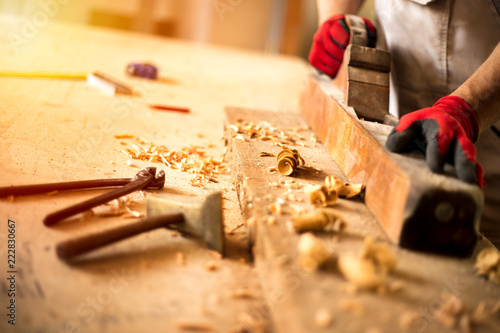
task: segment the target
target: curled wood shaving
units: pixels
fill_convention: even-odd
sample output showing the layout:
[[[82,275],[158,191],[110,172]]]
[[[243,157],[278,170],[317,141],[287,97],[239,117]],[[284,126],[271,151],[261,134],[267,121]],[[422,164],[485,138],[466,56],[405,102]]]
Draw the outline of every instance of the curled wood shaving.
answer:
[[[117,150],[136,160],[140,160],[155,163],[161,163],[170,168],[193,174],[190,180],[190,185],[198,187],[203,187],[205,183],[210,182],[217,183],[217,175],[228,173],[228,169],[224,162],[216,160],[211,156],[206,154],[205,147],[193,145],[176,150],[171,150],[163,145],[157,145],[146,140],[132,135],[119,135],[114,138],[127,139],[127,141],[119,141],[125,143],[125,147],[121,147]],[[135,166],[129,159],[126,163],[130,166]]]
[[[260,157],[274,157],[275,155],[271,153],[267,152],[260,152]]]
[[[177,329],[181,330],[190,331],[194,331],[209,332],[213,331],[213,328],[211,324],[207,322],[203,321],[199,321],[177,320],[176,325]]]
[[[499,284],[500,284],[500,252],[494,248],[485,248],[479,253],[476,259],[475,267],[478,275],[485,276],[490,280]]]
[[[269,204],[268,208],[270,212],[277,215],[281,215],[283,211],[282,205],[283,204],[277,201],[276,202]]]
[[[248,288],[242,288],[238,289],[230,290],[228,293],[229,297],[233,298],[248,299],[253,299],[257,298],[254,292]]]
[[[210,262],[206,262],[204,266],[205,270],[210,271],[216,271],[218,268],[218,266],[216,262],[214,261],[208,261]]]
[[[375,243],[371,237],[366,237],[364,245],[359,254],[348,253],[340,256],[338,262],[339,268],[345,278],[361,288],[368,289],[375,289],[384,285],[388,274],[394,270],[396,266],[396,258],[386,243]]]
[[[279,172],[283,175],[288,176],[294,173],[298,167],[305,164],[304,160],[296,149],[289,149],[285,147],[277,154],[277,168]]]
[[[304,214],[300,214],[292,217],[292,225],[296,232],[313,231],[319,231],[323,230],[328,226],[338,226],[337,231],[341,232],[345,229],[347,225],[342,216],[332,209],[318,209],[312,213]]]
[[[300,236],[298,245],[299,257],[299,263],[304,270],[312,272],[323,266],[332,256],[323,243],[318,239],[311,233],[306,233]]]
[[[338,192],[333,189],[329,189],[324,185],[318,185],[307,189],[309,196],[310,202],[313,206],[322,207],[330,206],[336,203],[338,196]]]
[[[320,308],[316,310],[314,319],[315,323],[315,326],[319,328],[326,328],[330,327],[333,321],[333,318],[330,311],[326,308]]]
[[[364,305],[360,301],[345,299],[339,301],[339,307],[342,311],[349,312],[353,313],[359,316],[360,316],[364,315],[365,311]]]
[[[356,196],[360,194],[364,188],[363,184],[353,184],[346,182],[341,181],[340,179],[332,175],[326,177],[325,182],[325,186],[327,191],[337,192],[339,197],[350,198]]]

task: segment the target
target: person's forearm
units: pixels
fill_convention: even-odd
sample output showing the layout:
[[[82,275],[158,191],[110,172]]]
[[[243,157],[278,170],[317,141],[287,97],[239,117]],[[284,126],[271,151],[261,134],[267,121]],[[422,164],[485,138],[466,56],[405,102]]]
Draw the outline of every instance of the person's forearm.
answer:
[[[478,119],[479,133],[487,129],[500,119],[500,42],[489,57],[469,79],[456,90],[452,94],[465,100],[474,110]]]
[[[364,0],[317,0],[318,13],[319,17],[319,23],[320,25],[331,17],[335,15],[342,14],[356,14],[359,10]]]

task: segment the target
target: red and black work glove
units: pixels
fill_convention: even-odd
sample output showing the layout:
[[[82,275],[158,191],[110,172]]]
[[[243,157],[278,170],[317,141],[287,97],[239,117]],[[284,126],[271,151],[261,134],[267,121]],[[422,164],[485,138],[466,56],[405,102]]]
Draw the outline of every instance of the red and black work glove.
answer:
[[[309,56],[309,61],[312,66],[331,77],[335,77],[342,62],[343,58],[344,52],[349,43],[350,35],[350,30],[346,23],[344,15],[337,15],[332,17],[322,24],[314,36],[312,45]],[[366,18],[362,18],[365,23],[368,36],[368,47],[375,47],[377,38],[377,34],[376,29],[372,23]]]
[[[425,153],[428,166],[434,173],[443,173],[444,163],[448,162],[454,165],[458,178],[465,182],[478,185],[482,188],[484,186],[482,166],[476,162],[476,150],[473,142],[477,139],[479,130],[477,118],[473,109],[461,98],[457,96],[447,96],[440,99],[431,107],[416,111],[402,117],[387,139],[386,147],[389,151],[396,152],[408,151],[416,148]]]

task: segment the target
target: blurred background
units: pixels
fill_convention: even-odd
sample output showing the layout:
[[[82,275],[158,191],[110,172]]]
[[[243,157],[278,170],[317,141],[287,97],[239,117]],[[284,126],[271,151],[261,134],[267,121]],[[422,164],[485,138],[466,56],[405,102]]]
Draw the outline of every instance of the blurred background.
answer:
[[[28,20],[43,19],[44,14],[55,21],[63,21],[153,34],[170,37],[187,39],[202,43],[210,43],[272,53],[279,53],[307,58],[313,35],[317,28],[316,0],[104,0],[0,0],[0,14],[26,17]],[[359,14],[373,20],[373,0],[368,0]]]

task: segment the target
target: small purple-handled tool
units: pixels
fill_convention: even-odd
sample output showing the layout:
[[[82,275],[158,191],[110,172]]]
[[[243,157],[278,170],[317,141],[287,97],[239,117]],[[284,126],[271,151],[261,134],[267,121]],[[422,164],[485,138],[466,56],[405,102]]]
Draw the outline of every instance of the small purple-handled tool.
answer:
[[[158,78],[158,68],[154,65],[150,63],[146,63],[134,62],[127,65],[126,71],[129,75],[148,79],[155,80]]]

